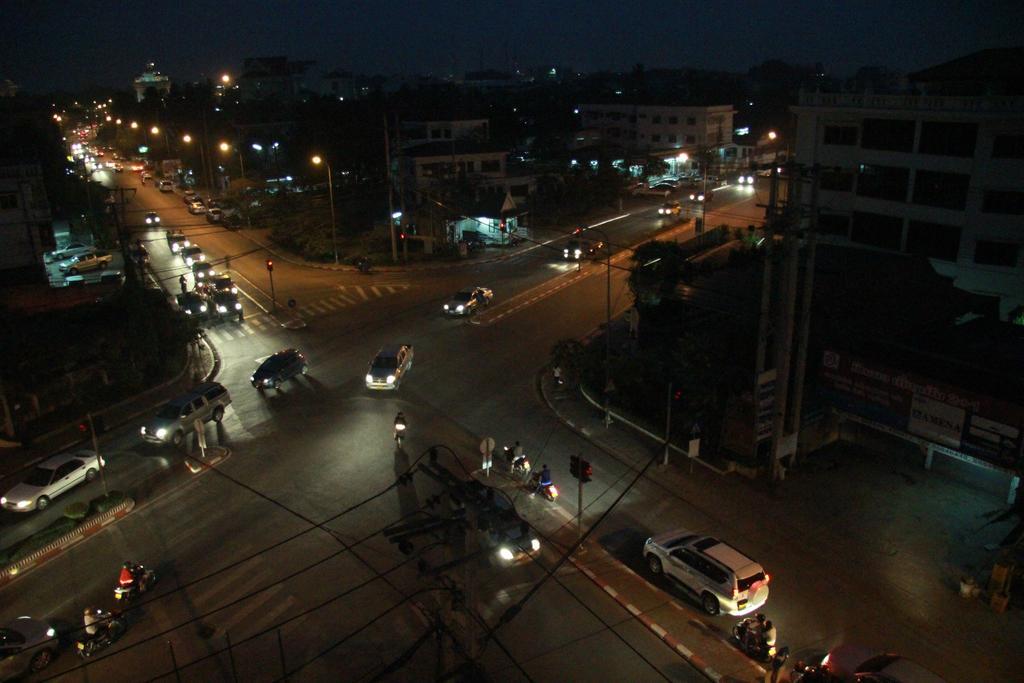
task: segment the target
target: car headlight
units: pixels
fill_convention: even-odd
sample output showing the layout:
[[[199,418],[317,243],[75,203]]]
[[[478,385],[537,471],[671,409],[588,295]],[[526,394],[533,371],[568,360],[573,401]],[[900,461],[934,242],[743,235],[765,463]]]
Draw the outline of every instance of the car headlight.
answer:
[[[270,385],[273,383],[273,379],[268,377],[268,378],[263,379],[262,382],[265,385]]]
[[[192,313],[190,309],[186,309],[185,312],[187,315],[191,315]]]
[[[394,383],[395,379],[395,375],[388,375],[386,378],[386,384],[390,384]]]
[[[27,500],[22,500],[24,501],[18,501],[16,505],[17,508],[22,509],[27,508],[31,503],[31,502]]]
[[[459,312],[465,311],[464,310],[464,305],[461,305],[461,304],[456,307],[456,311]]]
[[[207,311],[207,307],[204,303],[203,305],[200,305],[200,312],[205,312]]]
[[[236,310],[240,310],[242,309],[242,305],[238,302],[237,301],[234,305],[234,307]]]
[[[160,218],[158,217],[154,217],[153,220],[154,222],[158,223],[160,222]]]
[[[145,435],[147,431],[146,427],[144,426],[143,425],[140,429],[140,433],[143,435]]]
[[[537,552],[540,548],[540,542],[538,539],[534,538],[535,539],[531,539],[531,545],[532,551]]]
[[[233,294],[237,294],[238,290],[237,291],[237,287],[232,286],[230,289],[230,290]]]
[[[368,383],[372,383],[374,378],[373,378],[372,374],[367,374],[365,377],[365,381]]]
[[[46,637],[51,638],[55,637],[56,633],[55,629],[51,628],[46,629]]]
[[[8,503],[7,502],[7,498],[5,497],[0,497],[0,505]]]
[[[200,254],[197,258],[201,261],[205,261],[205,254]]]
[[[218,305],[217,307],[217,311],[221,313],[223,313],[227,312],[227,308],[226,307],[222,305]]]
[[[567,248],[563,250],[563,255],[568,258],[569,252],[568,248]]]
[[[449,306],[448,304],[444,304],[443,307],[444,310],[449,310]]]
[[[183,245],[184,247],[188,247],[191,246],[191,243],[188,239],[184,240]]]
[[[576,249],[574,253],[576,258],[578,258],[580,257],[582,252],[580,249]]]
[[[167,436],[167,430],[164,428],[158,428],[156,432],[156,434],[157,438],[162,439]]]
[[[514,555],[512,551],[508,548],[503,546],[499,549],[498,553],[500,558],[506,561],[510,561],[514,559]]]

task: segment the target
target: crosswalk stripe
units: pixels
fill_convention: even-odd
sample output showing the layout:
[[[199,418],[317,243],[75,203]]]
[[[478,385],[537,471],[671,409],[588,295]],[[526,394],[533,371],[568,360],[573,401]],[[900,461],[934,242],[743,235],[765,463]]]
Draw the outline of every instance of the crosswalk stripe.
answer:
[[[331,300],[322,300],[316,303],[320,306],[329,310],[335,310],[335,306],[331,304]]]
[[[249,325],[247,324],[243,324],[239,327],[247,334],[251,334],[255,333],[255,330]]]
[[[249,323],[258,327],[262,327],[265,322],[261,316],[252,317],[247,319]]]
[[[267,628],[275,624],[281,616],[295,605],[297,601],[294,597],[289,595],[285,600],[279,602],[277,606],[265,613],[258,626],[261,629]],[[289,622],[287,627],[291,628],[305,619],[305,615]]]
[[[370,288],[374,295],[380,298],[382,295],[379,290],[377,286],[371,286]]]
[[[194,604],[200,604],[206,607],[213,607],[218,595],[225,594],[229,597],[216,602],[227,602],[236,597],[247,593],[266,583],[271,578],[265,567],[248,576],[248,580],[241,582],[230,576],[206,586],[204,581],[200,589],[194,593],[190,589],[189,596]]]
[[[334,297],[335,300],[339,300],[344,302],[343,306],[344,305],[351,305],[356,303],[351,299],[343,295],[339,294]]]
[[[385,285],[384,287],[389,293],[393,294],[397,292],[398,290],[393,286],[389,285]]]
[[[242,609],[232,614],[232,617],[225,622],[218,624],[218,629],[224,632],[228,632],[232,628],[247,618],[254,611],[264,606],[265,603],[281,590],[281,585],[277,585],[264,592],[250,598]]]
[[[363,289],[363,287],[361,286],[356,285],[354,287],[360,295],[364,301],[369,301],[369,297],[368,296]]]

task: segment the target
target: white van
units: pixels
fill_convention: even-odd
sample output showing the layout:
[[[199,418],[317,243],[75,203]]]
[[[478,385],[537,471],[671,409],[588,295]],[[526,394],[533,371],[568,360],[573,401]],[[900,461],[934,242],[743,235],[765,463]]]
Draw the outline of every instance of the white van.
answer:
[[[158,182],[158,188],[160,192],[173,192],[173,183],[169,180],[163,179]]]

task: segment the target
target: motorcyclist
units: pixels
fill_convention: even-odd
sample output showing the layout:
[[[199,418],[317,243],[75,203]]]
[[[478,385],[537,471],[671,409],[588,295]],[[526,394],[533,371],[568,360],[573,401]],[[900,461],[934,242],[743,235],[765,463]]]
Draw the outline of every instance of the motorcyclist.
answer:
[[[399,411],[396,416],[394,422],[395,439],[398,440],[404,433],[407,426],[405,417],[403,412]]]
[[[144,570],[142,566],[129,560],[123,563],[119,578],[119,585],[123,588],[137,588],[141,591],[145,588],[143,587],[144,577]]]
[[[514,472],[516,465],[521,459],[525,457],[524,450],[519,441],[517,440],[514,445],[510,450],[506,448],[509,459],[510,472]]]
[[[744,648],[747,652],[753,652],[759,647],[762,636],[765,629],[766,617],[763,613],[757,613],[754,619],[748,622],[743,644]]]
[[[777,637],[777,631],[771,620],[766,620],[763,625],[763,629],[761,634],[764,650],[769,656],[774,656]]]
[[[83,617],[86,635],[91,638],[96,636],[99,632],[102,620],[100,610],[92,607],[88,607],[84,610]]]
[[[536,493],[543,491],[552,484],[550,469],[547,464],[544,464],[539,476],[537,489],[533,492]]]

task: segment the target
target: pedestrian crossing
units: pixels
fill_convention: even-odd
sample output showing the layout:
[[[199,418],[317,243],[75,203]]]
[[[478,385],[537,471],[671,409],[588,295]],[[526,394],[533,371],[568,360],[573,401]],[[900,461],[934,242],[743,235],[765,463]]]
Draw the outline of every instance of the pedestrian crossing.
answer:
[[[296,310],[301,317],[305,319],[333,313],[348,307],[358,305],[399,293],[409,288],[410,285],[402,283],[387,283],[372,285],[337,285],[333,293],[329,296],[298,306]]]

